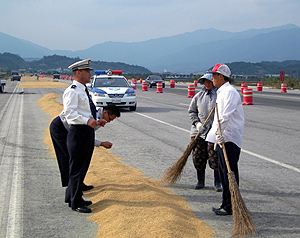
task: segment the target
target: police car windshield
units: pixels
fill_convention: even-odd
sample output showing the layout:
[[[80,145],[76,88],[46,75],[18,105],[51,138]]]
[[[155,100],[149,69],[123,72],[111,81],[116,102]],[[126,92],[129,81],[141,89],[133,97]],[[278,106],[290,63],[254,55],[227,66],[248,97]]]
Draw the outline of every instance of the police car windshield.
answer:
[[[130,87],[124,78],[118,78],[110,77],[108,78],[96,78],[94,85],[94,87]]]

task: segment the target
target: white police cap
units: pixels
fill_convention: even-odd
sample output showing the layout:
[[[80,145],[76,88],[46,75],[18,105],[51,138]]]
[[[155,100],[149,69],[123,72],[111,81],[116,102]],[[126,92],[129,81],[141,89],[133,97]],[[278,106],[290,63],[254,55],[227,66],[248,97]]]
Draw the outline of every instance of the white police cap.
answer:
[[[92,68],[90,68],[90,64],[91,60],[89,59],[84,59],[86,60],[79,61],[74,63],[67,68],[71,69],[73,71],[79,70],[83,70],[87,69],[92,70]]]

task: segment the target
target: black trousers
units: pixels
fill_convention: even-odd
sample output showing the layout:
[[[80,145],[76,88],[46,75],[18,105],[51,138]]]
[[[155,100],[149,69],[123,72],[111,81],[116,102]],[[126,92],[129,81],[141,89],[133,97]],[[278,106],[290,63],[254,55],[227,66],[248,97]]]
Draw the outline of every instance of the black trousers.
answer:
[[[219,145],[216,147],[218,148],[219,170],[220,179],[222,184],[223,190],[222,199],[222,203],[221,208],[229,212],[232,212],[231,199],[231,194],[229,188],[228,172],[222,148],[221,149]],[[225,145],[226,152],[230,166],[230,169],[234,172],[237,184],[239,184],[239,180],[238,163],[241,149],[235,144],[231,142],[226,142]]]
[[[64,187],[68,186],[69,178],[69,155],[67,147],[67,136],[68,132],[65,128],[59,116],[54,119],[53,120],[50,125],[50,133],[57,159],[61,177],[62,186]]]
[[[65,202],[70,203],[72,208],[84,206],[82,195],[83,195],[81,186],[87,173],[88,169],[90,163],[94,148],[94,142],[95,134],[94,129],[86,125],[71,125],[67,135],[67,145],[69,156],[69,181],[68,186],[66,192]]]

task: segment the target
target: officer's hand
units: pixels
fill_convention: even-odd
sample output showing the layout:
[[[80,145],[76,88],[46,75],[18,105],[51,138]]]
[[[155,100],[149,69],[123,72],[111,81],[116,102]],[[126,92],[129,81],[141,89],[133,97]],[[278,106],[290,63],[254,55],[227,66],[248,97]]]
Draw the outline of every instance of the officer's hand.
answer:
[[[105,119],[100,119],[97,121],[97,125],[103,127],[104,127],[107,122]]]
[[[222,137],[224,136],[217,135],[216,138],[216,140],[220,147],[222,148],[222,146],[225,142],[224,138]]]
[[[113,144],[107,141],[103,142],[101,142],[101,146],[102,146],[107,149],[110,149],[111,148]]]
[[[196,125],[196,127],[198,131],[198,132],[202,133],[204,131],[204,127],[203,127],[202,123],[198,122]]]
[[[94,119],[89,119],[87,123],[87,125],[93,128],[95,128],[97,125],[97,121]]]

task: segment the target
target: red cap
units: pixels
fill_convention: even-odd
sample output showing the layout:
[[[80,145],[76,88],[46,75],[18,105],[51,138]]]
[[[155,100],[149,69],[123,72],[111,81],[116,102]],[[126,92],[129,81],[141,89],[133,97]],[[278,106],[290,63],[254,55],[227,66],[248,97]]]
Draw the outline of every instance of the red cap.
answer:
[[[231,73],[231,72],[228,66],[224,64],[216,64],[212,70],[207,72],[208,73],[219,73],[227,77],[230,77]]]

